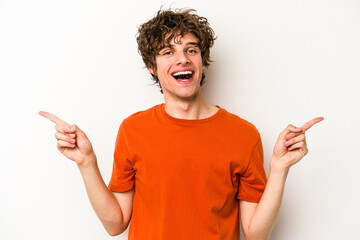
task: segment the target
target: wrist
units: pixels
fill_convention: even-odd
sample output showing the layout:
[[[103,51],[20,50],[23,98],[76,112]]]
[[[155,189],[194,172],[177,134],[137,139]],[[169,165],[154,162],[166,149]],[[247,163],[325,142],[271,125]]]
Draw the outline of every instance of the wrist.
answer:
[[[269,172],[278,173],[280,173],[287,174],[290,168],[290,165],[288,165],[286,160],[281,158],[277,158],[273,156],[270,160]]]
[[[96,156],[94,152],[92,152],[92,153],[84,158],[81,162],[77,163],[77,166],[81,169],[85,169],[95,165],[97,165],[97,160]]]

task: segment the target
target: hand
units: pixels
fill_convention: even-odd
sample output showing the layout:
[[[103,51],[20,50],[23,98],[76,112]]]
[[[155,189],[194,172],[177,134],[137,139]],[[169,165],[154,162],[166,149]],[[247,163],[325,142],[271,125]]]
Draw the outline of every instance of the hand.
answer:
[[[298,162],[308,153],[308,149],[306,143],[305,136],[305,132],[315,124],[323,120],[323,117],[319,117],[313,119],[302,126],[303,127],[297,128],[290,124],[288,126],[285,130],[281,132],[277,141],[274,148],[273,155],[271,162],[272,165],[283,167],[287,169]]]
[[[55,136],[57,140],[57,147],[61,153],[71,160],[75,161],[76,163],[80,165],[84,163],[86,159],[90,159],[90,156],[94,155],[93,149],[91,143],[84,132],[75,125],[71,125],[65,122],[56,116],[44,111],[40,111],[39,114],[44,117],[50,120],[56,124],[55,127],[56,131]]]

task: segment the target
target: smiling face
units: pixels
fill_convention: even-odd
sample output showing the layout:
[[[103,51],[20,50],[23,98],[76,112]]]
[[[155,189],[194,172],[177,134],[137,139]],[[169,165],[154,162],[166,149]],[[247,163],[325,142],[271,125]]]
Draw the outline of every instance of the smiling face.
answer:
[[[170,41],[168,45],[161,49],[156,57],[156,72],[154,68],[149,68],[150,72],[158,77],[166,100],[171,100],[169,99],[178,100],[180,99],[187,100],[195,99],[197,95],[201,92],[200,82],[202,77],[203,67],[200,48],[199,48],[197,39],[192,33],[188,33],[183,36],[184,37],[178,36]]]

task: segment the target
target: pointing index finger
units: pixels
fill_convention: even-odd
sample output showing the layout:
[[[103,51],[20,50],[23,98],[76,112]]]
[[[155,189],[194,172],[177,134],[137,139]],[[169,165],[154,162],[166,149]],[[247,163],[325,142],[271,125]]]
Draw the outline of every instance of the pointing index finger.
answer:
[[[306,123],[301,127],[304,131],[304,132],[308,130],[310,128],[315,124],[325,119],[322,117],[318,117],[316,118],[315,118],[311,120]]]
[[[67,125],[69,124],[65,122],[56,116],[47,112],[43,111],[40,111],[39,114],[40,115],[50,120],[56,124],[62,124]]]

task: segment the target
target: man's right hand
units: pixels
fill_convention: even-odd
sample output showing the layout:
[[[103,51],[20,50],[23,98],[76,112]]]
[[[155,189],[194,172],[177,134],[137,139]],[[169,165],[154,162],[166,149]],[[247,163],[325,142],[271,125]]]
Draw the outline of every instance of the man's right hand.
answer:
[[[57,144],[58,149],[68,158],[76,162],[83,178],[90,202],[97,215],[108,233],[113,236],[120,234],[126,230],[129,224],[132,214],[132,209],[134,193],[134,188],[125,192],[112,193],[108,188],[104,182],[100,172],[96,163],[96,157],[91,144],[85,133],[75,125],[71,125],[58,118],[58,117],[47,112],[40,111],[39,114],[55,123]]]
[[[47,112],[41,111],[40,110],[39,114],[44,117],[50,120],[56,124],[55,127],[56,131],[55,136],[57,140],[57,147],[61,153],[71,160],[75,161],[79,166],[86,164],[91,159],[95,159],[91,156],[95,156],[91,143],[84,132],[74,124],[75,125],[71,125],[65,122],[56,116]]]

